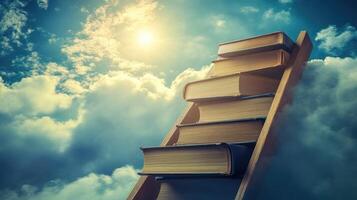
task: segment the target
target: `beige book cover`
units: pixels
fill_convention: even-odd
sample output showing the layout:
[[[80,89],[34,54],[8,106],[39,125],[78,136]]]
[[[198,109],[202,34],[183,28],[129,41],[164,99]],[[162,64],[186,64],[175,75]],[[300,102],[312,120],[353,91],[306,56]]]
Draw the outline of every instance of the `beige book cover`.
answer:
[[[218,51],[218,55],[224,57],[229,57],[237,55],[247,54],[252,53],[264,51],[278,49],[283,49],[290,52],[294,44],[288,36],[282,32],[276,32],[246,39],[228,42],[219,44]]]
[[[269,73],[281,73],[286,65],[289,59],[289,53],[283,50],[279,49],[275,50],[243,55],[237,56],[230,58],[221,58],[213,61],[213,67],[209,74],[211,77],[218,76],[226,75],[241,72],[245,72],[257,70],[267,69],[266,72]]]
[[[218,144],[190,145],[183,145],[160,147],[156,147],[142,148],[144,156],[144,165],[141,174],[152,175],[170,176],[189,175],[219,175],[228,176],[242,173],[244,171],[253,147],[252,143],[232,144],[220,143]]]
[[[237,73],[235,74],[218,77],[211,78],[197,81],[186,84],[183,96],[185,100],[190,101],[202,101],[222,99],[232,98],[242,96],[256,95],[266,93],[274,93],[278,87],[279,81],[275,79],[262,76],[253,75],[248,73]]]
[[[193,144],[216,143],[224,142],[229,143],[234,143],[241,142],[256,141],[262,128],[264,121],[263,117],[258,119],[247,119],[235,121],[224,121],[205,123],[186,124],[178,125],[179,131],[179,136],[176,144]]]
[[[201,102],[198,103],[199,115],[199,122],[208,122],[230,120],[234,120],[248,118],[256,118],[264,116],[267,116],[275,94],[264,94],[266,95],[250,96],[246,98],[242,98],[226,100],[219,101]]]

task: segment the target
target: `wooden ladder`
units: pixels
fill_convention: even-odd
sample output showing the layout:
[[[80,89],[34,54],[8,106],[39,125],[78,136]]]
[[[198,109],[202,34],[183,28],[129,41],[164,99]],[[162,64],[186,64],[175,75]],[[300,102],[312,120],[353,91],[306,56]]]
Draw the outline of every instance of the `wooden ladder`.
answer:
[[[276,92],[271,106],[257,141],[246,171],[239,187],[237,190],[236,200],[243,200],[249,188],[250,190],[259,176],[258,172],[263,169],[266,163],[269,162],[269,158],[274,148],[275,135],[273,131],[274,126],[276,126],[276,120],[283,106],[291,101],[291,88],[297,83],[301,76],[304,66],[308,59],[312,49],[312,44],[307,32],[305,31],[301,31],[292,50],[289,61],[283,72],[278,88]],[[155,200],[160,190],[160,186],[156,181],[154,176],[141,176],[128,197],[127,200]],[[185,110],[163,140],[160,146],[167,146],[175,144],[178,138],[179,131],[176,125],[191,123],[198,121],[199,113],[196,103],[189,103]]]

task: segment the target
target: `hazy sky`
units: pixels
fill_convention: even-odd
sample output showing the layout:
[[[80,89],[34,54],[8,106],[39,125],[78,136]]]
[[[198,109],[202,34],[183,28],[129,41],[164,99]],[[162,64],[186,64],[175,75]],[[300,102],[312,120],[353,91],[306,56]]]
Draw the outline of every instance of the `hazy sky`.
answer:
[[[313,139],[292,145],[298,149],[306,145],[327,143],[336,149],[345,144],[356,146],[356,129],[351,122],[357,118],[355,95],[357,84],[356,55],[357,33],[356,3],[352,1],[282,0],[267,1],[245,0],[226,1],[200,0],[152,1],[88,0],[1,0],[0,8],[0,199],[124,199],[137,179],[136,171],[143,164],[139,146],[158,145],[186,104],[181,97],[183,85],[189,81],[203,78],[217,52],[217,44],[228,41],[276,31],[285,31],[294,41],[300,30],[307,30],[313,41],[314,47],[308,69],[298,90],[296,98],[301,104],[294,104],[291,109],[299,109],[299,117],[295,112],[289,111],[300,124],[295,130],[305,126],[305,134],[314,135]],[[345,180],[328,177],[314,192],[309,198],[316,199],[322,192],[331,191],[332,186]],[[286,170],[280,181],[289,180],[299,182],[294,170]],[[337,155],[326,155],[325,160],[316,167],[326,166]],[[339,153],[339,157],[355,153],[355,147]],[[343,138],[325,137],[327,133],[337,133]],[[299,188],[302,193],[306,192],[298,183],[290,188]],[[284,162],[291,154],[279,154]],[[308,173],[319,174],[311,167]],[[272,174],[279,170],[273,164]],[[317,124],[325,129],[311,128]],[[355,177],[346,172],[343,177]],[[326,113],[336,118],[328,119]],[[315,180],[322,180],[320,175]],[[316,149],[323,152],[327,149]],[[326,170],[330,174],[335,172]]]

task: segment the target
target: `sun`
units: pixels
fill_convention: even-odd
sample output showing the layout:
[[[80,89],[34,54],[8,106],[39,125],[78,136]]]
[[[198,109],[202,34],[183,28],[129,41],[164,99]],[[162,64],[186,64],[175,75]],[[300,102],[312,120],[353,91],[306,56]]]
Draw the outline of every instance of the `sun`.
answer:
[[[154,36],[152,31],[146,30],[142,30],[138,32],[137,37],[137,41],[140,45],[145,47],[148,46],[152,45],[152,44],[154,41]]]

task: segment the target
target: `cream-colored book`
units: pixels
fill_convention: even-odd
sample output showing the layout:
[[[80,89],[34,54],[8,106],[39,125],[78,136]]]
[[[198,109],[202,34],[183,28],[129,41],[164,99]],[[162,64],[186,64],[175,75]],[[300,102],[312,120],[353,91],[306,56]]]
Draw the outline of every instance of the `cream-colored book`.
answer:
[[[202,101],[222,99],[233,98],[237,97],[244,96],[256,95],[266,93],[274,93],[278,87],[279,81],[275,79],[262,76],[258,76],[252,75],[248,73],[239,73],[235,74],[229,75],[224,76],[211,78],[197,81],[186,84],[183,96],[185,100],[190,101]]]
[[[198,103],[199,115],[199,122],[212,122],[217,121],[232,120],[248,118],[256,118],[264,116],[267,116],[271,106],[274,96],[274,94],[265,94],[263,95],[249,96],[245,98],[234,99],[230,100],[215,101],[207,102],[202,102]]]
[[[232,144],[220,143],[222,144],[188,145],[142,148],[144,155],[144,165],[141,174],[150,175],[170,176],[191,175],[224,175],[228,176],[232,175],[241,174],[244,172],[246,165],[254,147],[254,143]]]
[[[189,178],[163,178],[156,179],[160,185],[160,190],[156,200],[198,200],[221,199],[234,199],[236,195],[241,179],[240,177],[233,177],[235,178],[227,177],[214,177],[216,178],[208,177],[210,178],[202,177],[193,177]]]
[[[273,51],[268,51],[251,54],[242,55],[230,58],[223,58],[213,61],[213,67],[209,74],[212,77],[216,76],[220,76],[230,74],[241,72],[245,72],[265,69],[266,73],[276,73],[275,77],[280,75],[287,64],[289,59],[289,53],[283,50],[271,50]]]
[[[224,121],[204,123],[184,124],[177,125],[179,129],[179,135],[176,144],[194,144],[217,143],[223,142],[230,143],[245,142],[252,141],[256,141],[259,135],[262,128],[264,122],[264,118],[258,118],[256,119],[245,119],[234,121]]]
[[[292,50],[294,44],[288,36],[282,32],[277,32],[269,34],[262,35],[242,40],[240,40],[219,44],[218,55],[224,57],[231,57],[237,55],[247,54],[265,51],[277,49],[283,49],[289,52]]]

